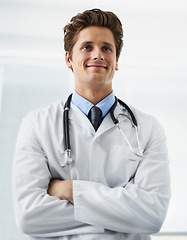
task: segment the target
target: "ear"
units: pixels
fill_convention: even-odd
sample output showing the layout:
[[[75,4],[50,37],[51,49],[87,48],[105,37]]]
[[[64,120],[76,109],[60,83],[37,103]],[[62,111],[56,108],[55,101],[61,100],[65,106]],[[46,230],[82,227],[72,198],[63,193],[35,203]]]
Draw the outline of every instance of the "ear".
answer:
[[[68,68],[72,68],[72,62],[70,58],[69,52],[67,50],[65,53],[65,58],[66,64]]]
[[[118,71],[118,62],[116,62],[115,70]]]

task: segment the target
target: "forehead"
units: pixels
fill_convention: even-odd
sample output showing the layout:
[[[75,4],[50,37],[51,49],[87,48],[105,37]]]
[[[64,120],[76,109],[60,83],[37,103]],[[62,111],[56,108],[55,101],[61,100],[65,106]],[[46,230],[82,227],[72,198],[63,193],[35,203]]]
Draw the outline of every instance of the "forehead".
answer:
[[[89,26],[91,27],[87,27],[80,31],[77,36],[76,43],[74,44],[81,44],[83,42],[103,43],[108,43],[115,46],[115,42],[113,34],[110,29],[109,29],[105,27]]]

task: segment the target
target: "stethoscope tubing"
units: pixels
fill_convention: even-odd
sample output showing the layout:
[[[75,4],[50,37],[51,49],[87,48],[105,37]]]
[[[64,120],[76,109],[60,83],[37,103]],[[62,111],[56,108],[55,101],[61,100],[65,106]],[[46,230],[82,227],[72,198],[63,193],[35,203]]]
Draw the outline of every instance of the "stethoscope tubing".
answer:
[[[134,154],[138,156],[143,157],[143,153],[138,136],[138,124],[136,119],[130,107],[121,100],[116,98],[115,96],[115,101],[109,112],[114,123],[118,128],[124,137],[131,150]],[[119,123],[118,119],[115,118],[114,113],[114,109],[115,109],[117,105],[117,101],[118,102],[127,110],[131,117],[132,122],[136,132],[136,136],[139,150],[140,150],[140,154],[137,154],[133,149],[129,141],[126,136],[123,132],[119,125]],[[62,167],[64,167],[67,165],[71,165],[73,161],[73,160],[71,157],[70,135],[69,132],[69,113],[71,102],[72,94],[70,94],[64,106],[63,119],[64,140],[65,151],[67,156],[67,160],[65,165]]]
[[[64,138],[64,144],[66,152],[68,150],[72,151],[71,150],[70,143],[69,126],[69,113],[71,101],[72,95],[72,93],[68,98],[64,106],[63,121]]]

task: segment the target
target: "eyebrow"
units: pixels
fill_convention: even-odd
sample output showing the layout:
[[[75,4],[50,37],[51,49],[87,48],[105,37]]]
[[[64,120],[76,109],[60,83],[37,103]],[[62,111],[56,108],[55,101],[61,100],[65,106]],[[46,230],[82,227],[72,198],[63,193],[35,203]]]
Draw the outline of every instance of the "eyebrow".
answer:
[[[81,46],[83,46],[87,44],[93,44],[93,42],[91,41],[85,41],[81,43]],[[110,43],[106,42],[102,42],[102,44],[112,47],[114,46]]]
[[[106,45],[112,47],[114,46],[112,44],[107,42],[103,42],[105,46]]]
[[[81,46],[83,46],[87,44],[92,44],[94,42],[90,41],[85,41],[81,43]]]

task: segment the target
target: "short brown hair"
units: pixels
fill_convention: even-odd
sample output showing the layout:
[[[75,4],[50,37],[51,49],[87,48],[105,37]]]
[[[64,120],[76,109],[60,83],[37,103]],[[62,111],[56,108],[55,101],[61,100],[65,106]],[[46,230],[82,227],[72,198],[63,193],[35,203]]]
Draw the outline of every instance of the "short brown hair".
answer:
[[[82,13],[77,14],[76,16],[72,17],[71,22],[67,24],[64,28],[64,49],[69,52],[70,58],[72,57],[72,51],[73,47],[76,42],[77,38],[76,38],[78,33],[83,29],[90,26],[106,27],[106,28],[110,29],[113,34],[115,40],[116,46],[116,57],[118,61],[123,44],[123,31],[121,22],[115,14],[111,12],[107,11],[103,11],[99,9],[93,9],[91,10],[87,10]]]

